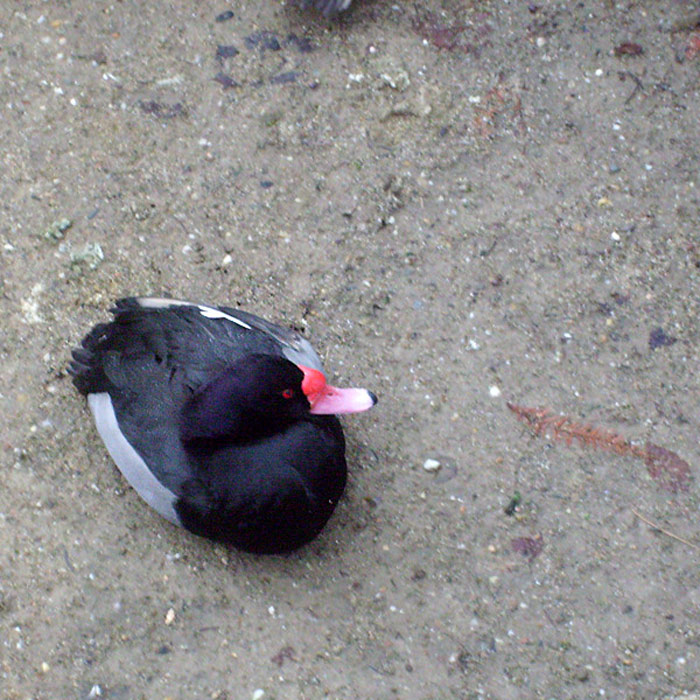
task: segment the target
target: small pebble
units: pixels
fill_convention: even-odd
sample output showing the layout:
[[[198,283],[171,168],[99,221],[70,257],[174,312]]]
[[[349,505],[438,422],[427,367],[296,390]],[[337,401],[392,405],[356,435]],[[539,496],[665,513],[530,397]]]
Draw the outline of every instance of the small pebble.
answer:
[[[88,695],[88,698],[91,699],[102,696],[102,692],[101,688],[99,684],[94,684],[96,685],[93,685]]]
[[[167,612],[164,619],[165,625],[171,625],[173,622],[175,618],[175,612],[173,608],[170,608]]]
[[[88,242],[80,252],[70,254],[71,264],[76,265],[83,263],[87,264],[90,269],[96,269],[104,259],[104,253],[99,243]]]
[[[71,227],[73,222],[70,219],[64,218],[57,221],[53,222],[49,228],[43,234],[44,238],[55,240],[63,239],[65,231]]]
[[[229,89],[233,87],[238,87],[239,85],[233,78],[223,72],[220,72],[215,75],[214,80],[220,84],[226,89]]]
[[[252,696],[252,700],[261,700],[263,697],[265,693],[263,689],[257,689],[253,692]]]
[[[424,461],[423,466],[423,470],[430,472],[435,472],[439,470],[441,466],[441,464],[437,459],[429,458]]]
[[[49,672],[50,668],[49,664],[45,661],[41,663],[40,669],[41,673],[45,674]]]
[[[497,398],[501,396],[501,391],[499,387],[495,385],[492,385],[489,389],[489,393],[492,398]]]
[[[237,56],[239,52],[234,45],[218,45],[216,52],[216,58],[222,59],[225,58],[231,58]]]
[[[229,10],[222,12],[216,16],[215,21],[220,23],[232,19],[234,16],[234,11]]]

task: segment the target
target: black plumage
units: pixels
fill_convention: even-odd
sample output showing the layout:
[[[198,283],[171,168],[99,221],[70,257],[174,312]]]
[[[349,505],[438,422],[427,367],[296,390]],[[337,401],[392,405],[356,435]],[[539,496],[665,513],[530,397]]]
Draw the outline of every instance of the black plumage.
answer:
[[[143,497],[164,516],[194,533],[256,552],[282,552],[300,546],[317,535],[330,517],[345,487],[347,473],[343,432],[337,417],[312,406],[317,394],[307,386],[307,375],[315,376],[334,397],[348,391],[351,411],[368,409],[377,399],[365,390],[339,390],[325,386],[318,357],[304,338],[255,316],[225,307],[211,307],[164,299],[128,299],[117,301],[112,322],[97,325],[74,351],[70,369],[76,388],[89,399],[99,432],[121,471]]]

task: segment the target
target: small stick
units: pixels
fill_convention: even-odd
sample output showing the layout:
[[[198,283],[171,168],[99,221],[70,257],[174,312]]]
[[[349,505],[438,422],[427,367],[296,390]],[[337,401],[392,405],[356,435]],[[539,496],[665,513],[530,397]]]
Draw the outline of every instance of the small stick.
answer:
[[[654,529],[695,549],[700,549],[700,546],[673,533],[667,530],[643,516],[639,512],[632,508],[634,515]]]

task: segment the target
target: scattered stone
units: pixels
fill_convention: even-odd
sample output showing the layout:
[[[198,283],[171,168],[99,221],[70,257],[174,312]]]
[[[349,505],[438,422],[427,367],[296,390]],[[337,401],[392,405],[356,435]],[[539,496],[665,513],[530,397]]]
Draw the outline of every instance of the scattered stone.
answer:
[[[263,30],[261,31],[255,32],[245,38],[244,41],[247,48],[251,49],[259,46],[264,49],[275,51],[281,50],[281,45],[277,37],[273,32]]]
[[[415,568],[411,576],[411,581],[418,581],[422,580],[426,578],[427,574],[425,570],[421,568]]]
[[[278,653],[271,657],[271,661],[279,667],[283,667],[285,660],[296,661],[295,651],[292,646],[284,646]]]
[[[408,73],[405,71],[401,71],[394,74],[384,73],[380,73],[380,78],[384,84],[395,90],[404,91],[410,84],[410,79]]]
[[[667,335],[661,327],[657,327],[650,332],[649,339],[649,346],[651,350],[655,350],[660,347],[672,345],[677,342],[677,338],[672,336]]]
[[[643,47],[639,44],[632,42],[624,42],[614,48],[614,55],[617,57],[626,56],[624,55],[634,56],[638,56],[643,54]]]
[[[109,61],[105,51],[103,48],[99,48],[87,57],[97,65],[105,65]]]
[[[252,696],[252,700],[260,700],[264,697],[265,693],[263,689],[257,689],[253,692]]]
[[[139,101],[138,105],[144,113],[155,116],[159,118],[169,119],[180,115],[184,113],[184,107],[181,102],[177,102],[171,105],[160,103],[154,100],[148,101]]]
[[[80,252],[75,253],[71,253],[71,265],[80,265],[85,264],[91,269],[95,269],[101,264],[104,259],[104,253],[99,243],[88,242]]]
[[[223,72],[220,72],[215,75],[214,80],[215,81],[222,85],[223,89],[229,89],[235,87],[239,87],[239,83],[231,77]]]
[[[271,84],[284,84],[289,83],[296,82],[300,74],[298,71],[289,71],[277,75],[271,78],[270,81]]]
[[[437,472],[441,466],[441,462],[433,458],[429,458],[424,461],[423,466],[423,470],[430,472]]]
[[[493,398],[497,398],[501,396],[501,391],[499,387],[495,385],[492,385],[489,389],[489,395]]]
[[[93,685],[87,697],[91,699],[102,696],[102,690],[99,684],[94,684],[96,685]]]
[[[215,17],[215,22],[221,23],[229,20],[234,17],[234,12],[230,10],[222,12]]]
[[[529,563],[532,563],[542,551],[543,547],[543,537],[539,534],[534,537],[520,537],[511,540],[511,545],[514,552],[519,553],[523,556],[528,558]]]
[[[234,45],[218,45],[216,52],[216,58],[220,59],[231,58],[237,56],[239,52]]]
[[[39,303],[37,296],[43,292],[43,286],[40,282],[32,288],[30,296],[21,300],[21,306],[23,321],[28,324],[40,324],[45,322],[39,311]]]
[[[308,53],[313,52],[314,48],[309,38],[303,37],[299,37],[295,34],[288,34],[285,44],[295,46],[300,53]]]
[[[173,608],[169,608],[166,614],[164,619],[165,625],[171,625],[175,619],[175,612]]]
[[[73,224],[72,220],[67,218],[63,218],[52,223],[47,230],[43,233],[43,237],[49,240],[60,240],[64,238],[64,234]]]
[[[516,490],[513,496],[508,504],[505,508],[504,511],[507,516],[513,516],[521,502],[522,498],[520,492]]]

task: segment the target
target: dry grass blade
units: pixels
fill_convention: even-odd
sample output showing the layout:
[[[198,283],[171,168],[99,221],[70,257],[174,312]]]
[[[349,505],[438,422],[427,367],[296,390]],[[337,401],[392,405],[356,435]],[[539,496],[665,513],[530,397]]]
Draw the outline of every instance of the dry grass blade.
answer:
[[[632,509],[633,514],[645,523],[654,529],[657,530],[665,535],[683,543],[695,549],[700,549],[700,546],[670,531],[665,529],[642,515],[634,509]]]

